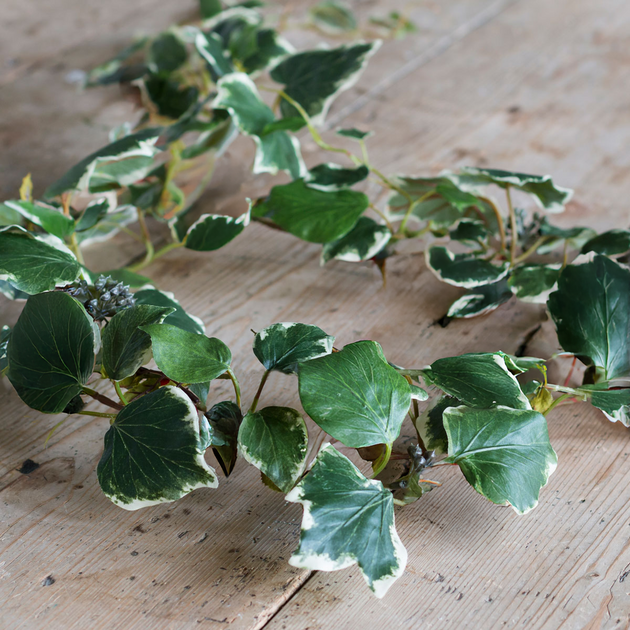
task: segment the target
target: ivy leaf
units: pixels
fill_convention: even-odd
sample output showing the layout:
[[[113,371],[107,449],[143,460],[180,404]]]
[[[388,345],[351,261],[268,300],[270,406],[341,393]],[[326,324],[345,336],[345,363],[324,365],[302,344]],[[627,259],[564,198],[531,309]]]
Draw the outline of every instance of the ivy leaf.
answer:
[[[255,43],[254,50],[245,58],[241,62],[242,67],[249,75],[265,69],[281,58],[294,52],[294,47],[275,30],[270,28],[257,28],[255,32]]]
[[[103,351],[102,356],[102,364],[108,377],[113,380],[119,381],[135,374],[138,368],[150,360],[151,354],[151,337],[141,330],[140,326],[160,323],[175,309],[145,305],[136,305],[119,312],[111,319],[102,332]]]
[[[457,407],[462,404],[460,400],[451,396],[445,395],[437,399],[419,416],[417,421],[414,423],[427,449],[439,455],[448,453],[448,437],[444,426],[443,415],[445,410],[452,407]]]
[[[566,242],[567,246],[574,249],[580,249],[585,243],[596,235],[595,231],[590,228],[584,227],[561,228],[557,226],[550,224],[547,217],[535,217],[540,220],[539,235],[548,237],[546,241],[537,248],[537,253],[543,255],[547,254],[561,246]]]
[[[203,214],[188,230],[185,242],[185,248],[196,251],[213,251],[219,249],[231,241],[242,232],[249,223],[250,213],[248,212],[236,218],[230,216]]]
[[[8,345],[7,358],[9,365],[8,377],[20,397],[29,407],[47,413],[60,413],[72,399],[79,394],[91,375],[95,358],[95,333],[92,320],[80,303],[65,292],[49,292],[30,296],[12,331]]]
[[[177,120],[183,116],[193,108],[197,103],[199,95],[199,89],[193,86],[182,86],[178,82],[171,79],[153,75],[148,78],[144,81],[144,86],[149,97],[153,103],[157,108],[159,115]]]
[[[3,375],[8,366],[8,360],[7,356],[8,348],[8,343],[11,336],[11,328],[5,324],[0,330],[0,376]]]
[[[154,359],[160,370],[169,378],[180,383],[199,383],[213,380],[230,369],[231,353],[229,349],[223,342],[216,338],[209,338],[204,335],[192,333],[175,326],[163,323],[142,326],[139,328],[151,336]]]
[[[228,110],[240,131],[246,135],[253,137],[257,146],[254,168],[254,173],[268,172],[275,175],[280,170],[286,171],[295,179],[305,174],[306,169],[302,160],[298,140],[294,137],[290,137],[285,131],[266,132],[267,125],[276,121],[272,111],[262,100],[253,81],[245,73],[231,73],[222,77],[217,84],[218,94],[213,103],[213,107]]]
[[[58,180],[48,187],[44,195],[46,199],[51,199],[71,190],[83,190],[88,188],[89,181],[96,167],[100,164],[132,157],[144,156],[153,157],[160,151],[154,146],[160,135],[161,129],[146,129],[129,135],[102,148],[83,159]]]
[[[517,410],[501,406],[490,410],[480,410],[462,406],[444,410],[444,424],[448,437],[450,455],[445,461],[459,466],[467,480],[478,492],[494,503],[511,505],[518,514],[523,514],[537,506],[540,489],[547,483],[557,464],[557,457],[549,442],[546,419],[542,414],[531,410]]]
[[[297,237],[310,242],[325,243],[341,238],[352,229],[369,204],[367,196],[362,193],[350,190],[326,191],[318,190],[307,186],[303,180],[297,180],[289,184],[273,187],[268,197],[257,202],[252,208],[252,216],[270,219],[279,226]]]
[[[283,407],[267,407],[259,411],[246,413],[238,433],[239,450],[245,460],[256,467],[284,493],[289,492],[303,473],[306,461],[308,437],[306,425],[300,414],[294,409]]]
[[[582,248],[581,253],[595,252],[599,254],[610,256],[622,254],[630,250],[630,230],[613,229],[598,235],[587,241]]]
[[[41,227],[47,232],[63,239],[73,233],[75,226],[75,221],[71,217],[64,215],[60,209],[39,202],[23,201],[5,201],[4,205],[19,213],[27,220]]]
[[[531,194],[538,205],[549,212],[556,213],[564,211],[564,207],[572,197],[573,191],[569,189],[556,186],[549,175],[540,176],[502,170],[466,167],[461,170],[460,174],[454,174],[449,177],[463,189],[469,188],[475,190],[480,186],[494,184],[502,188],[511,187],[522,191]]]
[[[205,448],[212,446],[215,455],[226,477],[231,474],[237,459],[237,436],[243,418],[240,408],[234,403],[230,401],[224,401],[214,405],[205,415],[208,426],[208,434]]]
[[[311,187],[326,191],[348,188],[366,179],[369,174],[369,169],[364,165],[354,168],[346,168],[334,163],[322,163],[309,170],[307,175],[303,180]]]
[[[380,345],[372,341],[360,341],[348,345],[338,352],[300,364],[298,369],[300,398],[305,411],[324,431],[347,446],[357,448],[380,444],[391,444],[399,434],[402,424],[411,404],[411,393],[407,380],[387,363]]]
[[[164,387],[134,400],[120,411],[104,437],[104,451],[97,468],[99,484],[105,495],[115,504],[128,510],[134,510],[161,503],[174,501],[200,487],[217,488],[218,481],[214,470],[206,464],[200,442],[198,412],[184,392],[174,387]]]
[[[336,134],[341,136],[350,138],[359,141],[364,140],[373,135],[373,131],[364,131],[354,128],[347,128],[343,129],[337,129]]]
[[[262,330],[255,335],[252,351],[268,372],[274,370],[287,374],[296,373],[298,368],[298,364],[330,354],[333,348],[334,338],[316,326],[299,323],[276,323]]]
[[[93,227],[98,223],[106,216],[109,209],[109,202],[105,197],[91,202],[88,205],[77,221],[75,229],[76,232],[83,232]]]
[[[96,166],[93,173],[90,177],[88,191],[94,193],[105,192],[120,189],[121,187],[130,185],[148,176],[154,167],[154,158],[151,156],[136,156],[102,164]]]
[[[514,268],[508,280],[508,284],[515,295],[520,299],[526,302],[545,304],[551,292],[557,288],[557,281],[560,274],[561,265],[557,264],[528,264]]]
[[[196,48],[199,53],[209,65],[217,77],[221,77],[234,71],[233,65],[227,57],[219,36],[213,33],[204,33],[200,31],[196,35],[194,43]]]
[[[323,0],[309,10],[309,17],[312,23],[319,29],[325,33],[331,35],[336,35],[353,31],[357,29],[357,22],[354,15],[347,5],[336,0]]]
[[[546,362],[544,359],[533,357],[519,357],[507,354],[500,351],[496,354],[500,354],[504,359],[507,369],[516,374],[521,374],[533,369],[537,369],[545,373],[546,368],[545,366]]]
[[[80,266],[77,260],[71,254],[50,245],[34,235],[19,227],[15,226],[0,230],[0,273],[7,275],[11,285],[16,289],[29,294],[34,294],[53,289],[57,283],[66,283],[74,281],[80,273]]]
[[[625,427],[630,427],[630,389],[621,389],[617,390],[596,390],[592,392],[591,399],[591,404],[600,409],[611,422],[615,422],[620,421]]]
[[[423,376],[428,383],[438,387],[451,396],[455,397],[471,407],[486,409],[500,405],[517,409],[527,410],[531,408],[527,398],[523,393],[516,379],[507,368],[504,357],[501,353],[471,353],[453,357],[439,359],[423,370]]]
[[[163,323],[177,327],[189,332],[202,335],[205,334],[205,327],[201,319],[186,312],[175,298],[173,294],[168,292],[163,292],[153,288],[149,288],[138,291],[134,295],[137,304],[148,304],[156,306],[169,307],[173,308],[174,312],[166,317]]]
[[[150,68],[152,72],[158,74],[162,73],[167,75],[172,73],[178,69],[187,61],[188,55],[184,42],[172,32],[165,32],[154,39],[149,49],[148,58]]]
[[[426,249],[426,262],[428,267],[438,279],[449,284],[470,289],[497,282],[508,275],[510,267],[508,260],[495,264],[470,254],[454,254],[442,246],[434,246]]]
[[[87,75],[84,85],[88,87],[99,85],[107,85],[113,83],[132,81],[144,75],[148,69],[144,64],[133,64],[124,66],[123,63],[144,47],[147,42],[147,37],[142,37],[135,41],[125,48],[112,59],[90,70]]]
[[[513,294],[505,278],[497,282],[485,285],[479,286],[468,291],[461,297],[451,304],[446,316],[453,318],[470,318],[484,315],[493,311],[497,308],[511,299]]]
[[[314,124],[320,124],[324,119],[331,104],[338,94],[354,85],[368,60],[380,46],[381,42],[377,40],[369,43],[355,43],[328,50],[313,50],[301,52],[284,58],[270,71],[271,78],[278,83],[285,85],[284,92],[302,106]],[[300,115],[291,104],[284,99],[281,103],[281,110],[284,117]]]
[[[606,257],[597,255],[592,262],[564,267],[558,281],[558,290],[549,296],[548,308],[555,323],[560,344],[565,351],[573,353],[588,366],[594,366],[602,373],[600,381],[630,375],[630,270]]]
[[[379,224],[369,217],[361,216],[353,228],[347,234],[336,240],[324,244],[321,256],[321,264],[323,265],[333,259],[341,260],[347,262],[358,262],[371,259],[383,250],[393,235],[387,226]]]
[[[392,493],[384,488],[380,481],[366,479],[348,459],[327,443],[320,451],[309,473],[286,497],[287,501],[302,504],[304,510],[299,547],[289,561],[290,565],[311,570],[333,571],[343,569],[357,563],[368,585],[378,598],[383,597],[393,582],[403,574],[407,559],[407,553],[395,529]]]
[[[488,231],[484,223],[478,220],[468,219],[463,219],[458,222],[456,227],[450,231],[449,236],[451,240],[476,243],[487,240],[488,235]]]
[[[121,227],[124,227],[137,220],[137,209],[132,206],[123,206],[114,212],[108,213],[94,226],[76,234],[79,244],[84,245],[106,241],[119,232]]]
[[[278,130],[297,132],[306,126],[306,121],[301,117],[291,117],[289,118],[285,118],[266,124],[261,133],[263,137]]]

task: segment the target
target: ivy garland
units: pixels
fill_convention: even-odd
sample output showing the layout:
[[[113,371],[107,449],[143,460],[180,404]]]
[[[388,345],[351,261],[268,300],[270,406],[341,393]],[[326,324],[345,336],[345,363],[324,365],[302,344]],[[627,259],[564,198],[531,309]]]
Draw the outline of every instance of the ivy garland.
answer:
[[[438,486],[439,467],[456,464],[477,493],[522,515],[534,507],[558,460],[547,435],[546,415],[558,405],[588,400],[611,420],[630,426],[630,271],[626,265],[630,231],[614,230],[597,235],[588,228],[562,229],[550,223],[547,214],[562,211],[572,192],[554,185],[550,177],[471,167],[433,177],[385,176],[369,162],[365,132],[344,128],[336,133],[359,143],[359,154],[325,143],[318,130],[334,97],[353,84],[379,42],[362,42],[298,53],[249,6],[227,7],[204,0],[202,24],[174,27],[156,37],[141,40],[87,76],[87,85],[134,81],[146,108],[140,123],[114,130],[110,144],[80,161],[35,201],[30,177],[25,178],[18,199],[0,204],[0,289],[11,299],[27,299],[15,327],[3,327],[0,337],[0,367],[26,405],[41,412],[91,415],[110,420],[97,473],[102,492],[114,503],[129,510],[175,500],[200,487],[217,487],[218,475],[203,457],[211,447],[224,475],[229,477],[239,455],[260,471],[263,483],[304,507],[300,544],[290,561],[296,567],[332,571],[357,563],[370,587],[379,598],[404,571],[407,554],[394,526],[394,506],[406,506]],[[470,317],[491,311],[512,297],[547,304],[563,350],[587,365],[583,384],[575,388],[548,382],[544,359],[495,352],[446,357],[420,369],[403,368],[387,360],[378,342],[363,340],[335,349],[334,338],[312,324],[276,323],[254,334],[253,351],[265,370],[249,410],[244,408],[230,350],[220,339],[205,337],[203,323],[137,272],[177,246],[203,252],[218,249],[239,235],[253,219],[322,246],[322,260],[375,261],[385,274],[385,262],[404,240],[432,237],[425,250],[427,265],[440,280],[467,290],[449,309],[448,317]],[[206,214],[191,223],[189,209],[212,175],[208,166],[239,132],[254,139],[254,173],[289,173],[291,183],[277,185],[239,218]],[[147,253],[137,264],[99,274],[85,268],[80,248],[123,230],[144,244]],[[302,412],[293,408],[259,405],[267,379],[275,372],[296,376],[301,406],[321,432],[310,437]],[[347,158],[348,164],[325,163],[306,169],[295,133],[305,128],[323,149]],[[353,188],[371,176],[390,192],[385,208]],[[324,3],[312,16],[322,24],[356,24],[332,3]],[[157,250],[145,226],[148,216],[169,225],[172,241]],[[254,79],[267,69],[277,97],[275,111],[263,102]],[[357,450],[372,466],[373,478],[367,478],[334,444]],[[214,379],[230,379],[235,400],[209,401]],[[407,416],[418,439],[404,452],[393,451]],[[513,203],[514,190],[529,195],[544,214],[524,212]],[[386,483],[373,477],[387,472],[391,458],[405,462],[404,474]],[[184,190],[178,178],[201,161],[205,166],[192,189]],[[492,185],[505,192],[505,211],[485,190]],[[108,407],[106,412],[85,409],[89,397]],[[140,234],[128,227],[138,221]]]

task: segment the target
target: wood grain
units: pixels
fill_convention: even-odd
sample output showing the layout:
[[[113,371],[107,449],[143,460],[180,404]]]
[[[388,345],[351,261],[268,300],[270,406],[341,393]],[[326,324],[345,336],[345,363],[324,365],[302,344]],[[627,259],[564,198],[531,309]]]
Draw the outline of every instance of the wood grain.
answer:
[[[179,502],[130,513],[115,507],[100,494],[94,470],[101,453],[105,422],[71,415],[45,445],[46,436],[60,418],[28,411],[8,388],[0,396],[3,413],[0,434],[0,603],[4,627],[96,628],[288,628],[480,628],[525,626],[535,628],[628,627],[630,610],[630,485],[628,433],[585,405],[558,409],[551,418],[550,433],[561,462],[535,511],[521,518],[474,493],[456,471],[442,471],[443,488],[397,514],[398,528],[411,556],[408,570],[383,602],[373,599],[356,570],[311,576],[286,564],[299,534],[300,510],[261,485],[256,472],[239,461],[235,473],[215,490],[199,490]],[[430,172],[464,163],[551,172],[560,184],[579,188],[565,220],[603,226],[628,225],[630,111],[627,107],[629,7],[620,1],[479,1],[420,6],[421,34],[386,45],[354,91],[342,95],[332,120],[377,130],[370,146],[373,163],[387,171]],[[530,329],[544,325],[528,347],[551,352],[556,344],[541,306],[512,303],[487,317],[442,327],[435,324],[459,291],[436,282],[417,255],[392,260],[385,291],[374,268],[333,263],[320,270],[318,248],[255,224],[240,238],[212,255],[175,251],[146,271],[162,289],[174,291],[185,307],[204,320],[207,334],[221,337],[231,348],[248,404],[263,371],[251,354],[251,332],[276,321],[302,321],[319,325],[343,344],[362,338],[378,339],[391,361],[420,367],[439,357],[470,351],[518,349]],[[71,163],[103,142],[106,128],[134,114],[114,89],[76,95],[61,83],[67,68],[87,68],[139,27],[158,30],[190,9],[156,2],[116,3],[118,13],[103,15],[97,32],[72,22],[73,41],[29,33],[42,19],[14,0],[8,1],[21,31],[5,30],[18,55],[55,56],[65,64],[56,70],[53,60],[40,61],[9,77],[0,107],[9,113],[0,130],[10,149],[0,157],[2,191],[9,195],[28,169],[42,189]],[[199,202],[202,211],[240,212],[246,195],[263,194],[270,180],[248,178],[251,146],[236,144],[219,167],[214,188]],[[275,374],[261,402],[298,407],[295,379]],[[95,269],[112,265],[106,248],[94,248],[89,257]],[[15,321],[20,305],[2,303],[1,323]],[[52,0],[41,10],[73,13],[74,4]],[[213,401],[230,397],[229,388],[222,381],[212,391]],[[17,470],[27,457],[41,465],[27,476]],[[120,261],[137,251],[123,239],[118,239]],[[303,143],[309,164],[322,156],[308,140]],[[388,11],[385,1],[368,6],[370,12]],[[61,17],[49,27],[59,34],[66,28]],[[147,21],[144,7],[158,8]],[[99,8],[90,1],[84,16]],[[76,124],[84,113],[91,123]]]

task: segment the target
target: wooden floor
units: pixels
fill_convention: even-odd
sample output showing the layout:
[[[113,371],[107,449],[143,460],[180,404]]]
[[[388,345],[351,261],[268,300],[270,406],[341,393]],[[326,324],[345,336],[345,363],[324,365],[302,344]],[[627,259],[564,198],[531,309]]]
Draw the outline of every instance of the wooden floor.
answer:
[[[630,628],[630,433],[586,405],[558,409],[550,415],[550,434],[560,462],[535,511],[522,517],[486,501],[454,470],[442,471],[443,488],[397,514],[397,527],[410,556],[407,570],[382,601],[372,597],[356,568],[330,574],[310,574],[286,564],[299,536],[300,508],[262,486],[255,470],[242,464],[215,490],[200,490],[178,502],[129,513],[114,506],[99,492],[95,471],[106,428],[102,420],[71,415],[45,447],[45,436],[60,418],[28,411],[6,384],[0,386],[0,628],[70,629],[214,628],[286,630],[401,628]],[[464,164],[551,173],[559,184],[577,189],[562,222],[628,227],[630,200],[630,4],[625,0],[419,0],[411,5],[420,31],[404,40],[385,44],[355,89],[342,95],[331,113],[331,123],[372,128],[371,160],[386,172],[430,173]],[[174,291],[187,309],[204,319],[208,333],[229,343],[249,402],[262,371],[250,351],[251,332],[276,321],[302,321],[319,325],[343,344],[366,337],[380,341],[390,361],[420,367],[440,357],[469,351],[516,350],[531,329],[544,322],[526,351],[548,357],[556,343],[542,307],[512,303],[487,317],[442,327],[433,325],[459,291],[438,283],[416,256],[394,260],[385,292],[372,268],[338,263],[319,269],[317,247],[256,225],[242,237],[213,255],[176,251],[147,270],[162,289]],[[39,192],[71,164],[105,142],[107,128],[134,115],[115,87],[79,94],[66,80],[73,70],[86,69],[121,47],[135,31],[155,31],[194,12],[194,0],[172,3],[155,0],[3,0],[0,27],[0,190],[3,198],[15,195],[21,178],[30,171]],[[245,207],[244,197],[264,192],[269,181],[249,178],[250,145],[238,142],[220,165],[213,189],[201,199],[204,212],[238,212]],[[277,374],[265,394],[265,400],[297,407],[296,382]],[[393,0],[356,2],[364,16],[401,8]],[[21,306],[1,302],[0,323],[13,323]],[[117,256],[121,263],[136,253],[133,244],[119,238]],[[315,146],[303,142],[308,163],[319,161]],[[28,475],[18,471],[26,458],[41,465]],[[90,255],[95,266],[106,254],[98,247]],[[304,14],[306,2],[293,2],[296,15]]]

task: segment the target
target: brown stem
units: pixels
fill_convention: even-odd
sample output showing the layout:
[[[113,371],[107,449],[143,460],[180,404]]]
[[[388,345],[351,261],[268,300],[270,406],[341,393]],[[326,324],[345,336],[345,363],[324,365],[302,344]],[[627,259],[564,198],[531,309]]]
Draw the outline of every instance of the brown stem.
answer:
[[[87,394],[99,402],[105,405],[118,410],[123,410],[123,405],[92,389],[83,386],[83,393]]]

